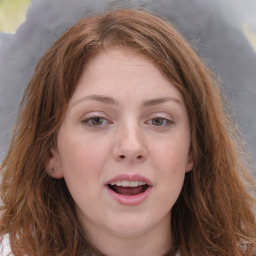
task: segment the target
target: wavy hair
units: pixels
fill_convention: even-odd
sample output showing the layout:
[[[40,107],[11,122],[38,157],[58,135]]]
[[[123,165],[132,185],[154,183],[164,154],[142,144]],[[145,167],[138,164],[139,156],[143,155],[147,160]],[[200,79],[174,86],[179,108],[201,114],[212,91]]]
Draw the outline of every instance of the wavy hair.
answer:
[[[74,202],[66,186],[64,179],[57,180],[50,177],[46,171],[46,163],[51,148],[56,145],[56,136],[65,116],[67,105],[74,92],[78,80],[85,65],[104,48],[119,47],[130,49],[145,56],[152,61],[183,95],[190,121],[191,135],[191,150],[195,163],[192,171],[186,174],[181,194],[172,209],[171,229],[172,233],[172,250],[165,255],[173,255],[179,250],[182,256],[235,256],[256,255],[256,228],[254,211],[256,185],[248,172],[249,167],[245,154],[242,154],[238,134],[227,114],[218,82],[185,40],[168,21],[144,11],[131,9],[113,9],[103,13],[83,19],[68,30],[48,51],[40,60],[35,69],[34,74],[24,94],[20,107],[9,150],[1,166],[2,181],[1,186],[1,194],[3,203],[1,207],[0,232],[2,236],[9,234],[11,248],[14,255],[46,256],[55,255],[63,256],[78,255],[83,253],[101,255],[86,238],[86,234],[81,228],[75,212]]]

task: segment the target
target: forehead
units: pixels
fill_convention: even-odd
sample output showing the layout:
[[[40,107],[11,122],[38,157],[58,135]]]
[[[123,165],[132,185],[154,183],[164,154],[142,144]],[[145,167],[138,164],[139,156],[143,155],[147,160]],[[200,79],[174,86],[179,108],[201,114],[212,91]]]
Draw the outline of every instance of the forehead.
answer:
[[[117,69],[123,67],[121,68],[128,67],[142,67],[156,71],[157,70],[161,72],[158,66],[152,61],[142,53],[137,50],[126,47],[116,46],[111,46],[104,48],[100,49],[86,64],[84,68],[83,73],[87,72],[88,73],[93,69],[94,71],[96,67],[98,71],[102,71],[113,67]]]
[[[133,50],[120,48],[110,48],[105,50],[100,51],[96,56],[86,63],[80,78],[77,84],[77,88],[73,96],[76,97],[83,94],[111,94],[112,97],[117,97],[125,92],[127,98],[136,96],[149,97],[164,97],[168,94],[173,94],[182,101],[182,97],[178,90],[156,65],[145,56]]]

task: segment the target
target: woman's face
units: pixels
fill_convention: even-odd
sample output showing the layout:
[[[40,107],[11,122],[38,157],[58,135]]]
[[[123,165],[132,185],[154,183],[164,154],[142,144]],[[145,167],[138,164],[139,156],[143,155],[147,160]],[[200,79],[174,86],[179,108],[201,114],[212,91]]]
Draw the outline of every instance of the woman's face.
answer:
[[[69,103],[65,119],[59,131],[57,141],[57,148],[53,150],[47,168],[52,170],[50,175],[55,178],[64,178],[71,195],[75,202],[78,216],[83,226],[93,240],[109,235],[120,237],[134,237],[153,232],[169,234],[170,227],[171,209],[180,194],[183,184],[185,173],[191,170],[193,162],[189,154],[190,142],[190,133],[188,117],[183,99],[179,91],[166,79],[155,65],[143,56],[128,50],[112,48],[99,54],[87,64],[78,83],[77,87]]]

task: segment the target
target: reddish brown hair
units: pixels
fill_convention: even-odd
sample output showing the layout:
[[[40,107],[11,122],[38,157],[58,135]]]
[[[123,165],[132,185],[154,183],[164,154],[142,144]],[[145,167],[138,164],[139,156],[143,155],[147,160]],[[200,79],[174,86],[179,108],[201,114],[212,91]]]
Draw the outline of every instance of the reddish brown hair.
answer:
[[[66,108],[75,89],[84,65],[100,51],[108,47],[121,47],[131,49],[151,60],[180,91],[184,98],[190,120],[191,134],[191,149],[195,162],[192,172],[186,174],[184,186],[180,195],[172,210],[172,251],[170,255],[180,249],[182,256],[215,255],[230,256],[255,255],[256,241],[256,227],[254,214],[255,198],[248,193],[255,192],[255,184],[248,174],[246,163],[237,152],[239,148],[235,131],[224,110],[218,84],[202,62],[181,36],[169,23],[158,17],[144,11],[121,9],[108,12],[81,20],[63,35],[40,60],[24,95],[9,151],[1,166],[2,178],[1,191],[3,203],[1,207],[0,234],[9,234],[12,250],[15,255],[78,255],[82,252],[94,250],[81,229],[74,208],[74,203],[63,179],[57,180],[50,177],[45,170],[45,164],[51,148],[56,142],[56,135],[65,115]]]

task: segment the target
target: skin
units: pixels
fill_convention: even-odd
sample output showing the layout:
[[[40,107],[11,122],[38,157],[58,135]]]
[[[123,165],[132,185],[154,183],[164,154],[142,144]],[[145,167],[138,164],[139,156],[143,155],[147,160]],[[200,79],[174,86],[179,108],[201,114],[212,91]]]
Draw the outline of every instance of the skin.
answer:
[[[81,223],[90,240],[100,251],[107,255],[152,256],[161,255],[170,249],[171,234],[170,229],[171,209],[178,197],[183,185],[185,173],[190,171],[194,164],[189,153],[190,143],[190,131],[188,117],[184,102],[180,93],[152,62],[141,55],[130,50],[111,48],[101,52],[86,65],[78,82],[77,87],[69,103],[65,119],[59,130],[57,141],[57,148],[52,148],[48,166],[49,174],[54,178],[64,178],[75,202],[78,216]],[[106,188],[106,182],[121,174],[138,174],[150,180],[152,186],[148,197],[140,203],[135,205],[127,205],[121,204],[110,195]],[[155,101],[151,99],[162,99]]]

